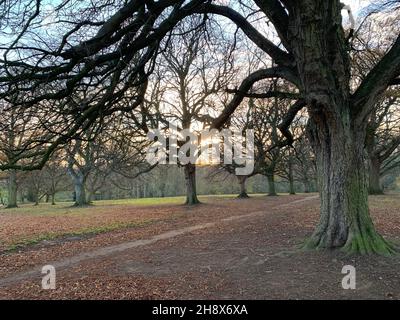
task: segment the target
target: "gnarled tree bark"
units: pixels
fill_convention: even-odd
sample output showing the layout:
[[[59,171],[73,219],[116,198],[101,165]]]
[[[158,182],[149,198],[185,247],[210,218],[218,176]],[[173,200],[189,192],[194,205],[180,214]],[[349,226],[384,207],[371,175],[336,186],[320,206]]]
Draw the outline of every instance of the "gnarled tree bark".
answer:
[[[372,71],[363,85],[351,96],[350,91],[350,65],[347,41],[341,22],[341,4],[337,1],[308,0],[296,3],[292,8],[289,24],[289,40],[295,59],[301,83],[300,88],[306,98],[309,115],[309,134],[316,156],[319,177],[321,204],[319,224],[305,246],[309,248],[344,248],[347,252],[391,254],[394,249],[376,231],[369,213],[368,204],[368,177],[366,163],[365,145],[367,118],[373,107],[375,96],[384,90],[384,78],[376,78],[382,71]],[[367,89],[373,82],[376,87]]]
[[[348,121],[349,114],[328,114],[319,110],[317,115],[314,110],[309,126],[309,136],[315,151],[319,177],[321,204],[320,221],[315,231],[305,244],[306,248],[338,248],[342,247],[349,252],[369,253],[374,252],[389,255],[394,252],[393,247],[377,233],[369,213],[368,204],[368,176],[366,166],[366,152],[364,148],[365,134],[365,126],[356,127]]]

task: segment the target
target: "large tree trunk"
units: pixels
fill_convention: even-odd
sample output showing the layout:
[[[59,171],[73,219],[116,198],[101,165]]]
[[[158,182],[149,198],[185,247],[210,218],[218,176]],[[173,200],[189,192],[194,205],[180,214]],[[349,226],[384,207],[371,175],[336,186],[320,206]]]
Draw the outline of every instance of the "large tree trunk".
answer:
[[[383,194],[383,190],[380,181],[380,173],[381,165],[380,160],[373,156],[371,156],[369,160],[369,193],[373,195],[379,195]]]
[[[351,73],[348,38],[342,27],[341,6],[340,1],[330,1],[315,0],[311,1],[294,1],[288,31],[288,38],[291,46],[299,77],[300,90],[305,98],[310,119],[309,133],[316,157],[319,189],[321,199],[320,220],[316,229],[305,245],[309,248],[344,248],[347,252],[391,254],[394,250],[376,231],[369,213],[368,202],[368,177],[365,165],[366,156],[364,150],[366,134],[366,122],[374,100],[359,100],[355,102],[351,96]],[[363,108],[360,103],[366,103]]]
[[[249,198],[249,197],[246,190],[246,181],[248,177],[246,176],[237,176],[238,181],[240,186],[240,195],[239,193],[238,198]]]
[[[341,119],[337,116],[330,119],[326,113],[323,117],[312,117],[310,124],[310,138],[316,154],[320,188],[321,204],[320,221],[312,236],[306,243],[307,248],[334,248],[343,247],[347,252],[392,254],[393,249],[376,231],[370,216],[368,206],[368,174],[365,166],[366,154],[364,147],[365,127],[355,127],[347,121],[346,115]]]
[[[9,171],[8,188],[8,201],[7,208],[13,208],[17,207],[17,188],[18,190],[17,181],[17,175],[16,170],[11,170]]]
[[[190,205],[194,205],[199,203],[199,201],[197,197],[196,186],[196,168],[194,164],[189,163],[184,166],[184,170],[186,187],[186,200],[185,204]]]
[[[272,173],[267,173],[268,187],[268,195],[271,196],[277,196],[275,185],[275,181],[274,174]]]

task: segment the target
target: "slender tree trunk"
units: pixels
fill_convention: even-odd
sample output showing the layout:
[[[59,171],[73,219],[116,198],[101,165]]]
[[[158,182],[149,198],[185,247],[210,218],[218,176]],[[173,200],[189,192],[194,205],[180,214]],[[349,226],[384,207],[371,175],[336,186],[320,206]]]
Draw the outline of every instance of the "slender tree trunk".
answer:
[[[306,178],[303,179],[304,191],[305,193],[309,193],[311,192],[311,188],[310,181]]]
[[[79,179],[75,179],[74,183],[75,197],[75,206],[83,206],[88,204],[87,201],[85,188],[84,181],[82,178],[77,178]]]
[[[129,196],[130,198],[134,198],[135,196],[135,190],[133,186],[132,187],[129,192]]]
[[[294,185],[294,181],[292,177],[290,180],[289,178],[289,193],[290,195],[294,195],[296,194]]]
[[[166,188],[165,182],[161,182],[160,187],[160,197],[165,197],[165,186]]]
[[[321,207],[320,221],[312,236],[306,243],[307,248],[334,248],[343,247],[346,251],[365,254],[370,253],[391,254],[393,249],[376,231],[369,213],[368,204],[368,177],[365,165],[366,153],[364,149],[365,133],[365,128],[355,126],[346,121],[346,116],[330,118],[325,113],[323,117],[311,120],[309,128],[310,137],[316,156],[320,187]]]
[[[269,192],[268,193],[269,196],[277,196],[275,185],[275,178],[273,173],[267,173],[268,187]]]
[[[249,197],[246,190],[246,182],[248,177],[246,176],[237,176],[238,181],[240,186],[240,195],[239,193],[238,198],[249,198]]]
[[[56,205],[55,198],[55,193],[52,193],[51,196],[51,203],[52,205]]]
[[[17,181],[17,174],[16,170],[11,170],[9,171],[8,188],[8,201],[7,208],[13,208],[17,207],[17,188],[18,190]]]
[[[196,168],[194,164],[189,163],[184,166],[184,170],[186,187],[186,200],[185,204],[190,205],[194,205],[199,203],[199,201],[197,197],[196,186]]]
[[[289,159],[288,167],[289,173],[289,194],[294,195],[296,194],[294,185],[294,181],[293,164],[292,159]]]
[[[369,193],[373,195],[379,195],[383,194],[383,190],[380,181],[380,171],[381,165],[380,160],[373,156],[371,156],[369,160]]]
[[[93,200],[93,198],[94,192],[90,190],[88,190],[86,198],[87,200],[85,201],[89,204],[91,204]]]

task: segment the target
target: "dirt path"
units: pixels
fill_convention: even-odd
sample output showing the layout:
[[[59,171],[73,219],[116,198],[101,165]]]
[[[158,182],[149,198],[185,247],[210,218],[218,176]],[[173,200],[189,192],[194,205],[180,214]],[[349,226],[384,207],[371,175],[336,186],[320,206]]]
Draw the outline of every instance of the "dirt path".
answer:
[[[59,299],[362,299],[400,299],[400,257],[386,258],[371,256],[347,256],[339,251],[303,252],[297,246],[312,232],[318,219],[318,199],[314,196],[282,196],[275,198],[266,198],[243,200],[230,200],[222,205],[208,204],[193,210],[183,218],[166,222],[162,232],[153,225],[141,230],[124,231],[130,239],[86,249],[64,257],[53,255],[57,259],[46,259],[46,255],[73,247],[75,243],[68,243],[52,248],[36,249],[9,257],[4,271],[12,270],[0,280],[0,298]],[[394,240],[400,240],[400,199],[397,195],[371,198],[372,215],[379,231],[385,236]],[[40,268],[27,267],[26,256],[36,262],[36,266],[52,261],[57,270],[57,290],[42,290]],[[340,284],[344,276],[341,272],[344,265],[353,265],[356,269],[357,290],[344,290]],[[113,232],[85,242],[100,243],[107,237],[113,240],[116,233]],[[25,267],[14,272],[11,264],[16,261]],[[141,234],[140,238],[132,238],[132,234]]]
[[[58,261],[47,263],[50,265],[54,266],[57,271],[63,268],[68,268],[76,264],[86,260],[107,256],[135,248],[152,244],[159,241],[165,240],[189,233],[199,230],[212,227],[218,224],[237,220],[250,219],[268,213],[268,211],[264,210],[240,215],[236,215],[221,219],[218,221],[199,224],[192,226],[166,232],[152,237],[148,239],[144,239],[126,242],[116,245],[103,247],[92,251],[83,253]],[[5,286],[13,284],[13,283],[28,279],[41,273],[42,265],[33,268],[32,270],[20,272],[12,275],[8,277],[0,278],[0,286]],[[305,198],[293,201],[270,208],[271,210],[276,209],[301,202],[313,200],[318,198],[318,196],[310,196]]]

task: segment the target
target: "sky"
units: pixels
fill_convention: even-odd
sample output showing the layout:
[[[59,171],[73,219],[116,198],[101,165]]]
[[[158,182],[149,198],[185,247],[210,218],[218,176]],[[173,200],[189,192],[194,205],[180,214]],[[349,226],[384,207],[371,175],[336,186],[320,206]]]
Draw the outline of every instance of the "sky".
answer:
[[[345,5],[350,5],[351,8],[355,17],[356,18],[359,13],[361,9],[374,2],[370,0],[342,0],[342,3],[347,4]]]

